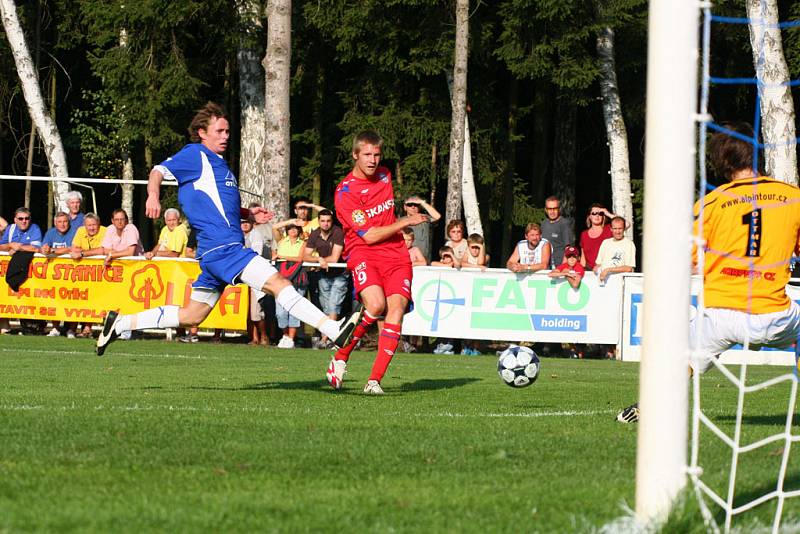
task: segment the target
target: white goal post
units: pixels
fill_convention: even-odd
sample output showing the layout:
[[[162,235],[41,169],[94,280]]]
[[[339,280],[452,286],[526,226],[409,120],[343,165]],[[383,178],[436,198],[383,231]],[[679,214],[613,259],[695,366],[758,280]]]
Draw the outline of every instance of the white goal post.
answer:
[[[695,0],[650,0],[649,7],[643,258],[644,273],[642,351],[639,388],[640,410],[636,472],[636,516],[641,523],[665,519],[675,498],[687,483],[689,323],[692,215],[696,158],[696,122],[699,3]]]

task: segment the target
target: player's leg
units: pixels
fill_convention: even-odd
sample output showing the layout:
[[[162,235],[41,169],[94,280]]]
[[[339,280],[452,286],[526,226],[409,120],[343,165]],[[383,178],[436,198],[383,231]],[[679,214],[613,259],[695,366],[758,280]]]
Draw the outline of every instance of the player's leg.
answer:
[[[161,306],[140,312],[136,314],[122,315],[115,311],[109,311],[104,321],[102,330],[96,344],[96,351],[99,357],[103,355],[107,346],[123,333],[151,328],[175,328],[179,326],[192,326],[201,323],[211,311],[219,298],[220,294],[217,290],[205,288],[193,288],[189,303],[185,308],[174,305]]]
[[[280,275],[272,264],[262,257],[254,254],[252,258],[240,274],[239,279],[251,287],[270,293],[275,296],[276,301],[294,317],[318,330],[323,333],[335,342],[345,344],[349,339],[355,326],[356,317],[352,317],[343,323],[332,320],[309,301],[297,292],[289,280]]]
[[[378,285],[371,285],[362,289],[359,294],[362,304],[363,313],[359,322],[355,328],[348,344],[339,348],[329,364],[326,374],[327,380],[334,389],[340,389],[346,372],[346,364],[354,348],[369,329],[383,313],[386,303],[382,288]]]
[[[377,353],[365,391],[369,393],[376,393],[375,383],[379,385],[397,349],[401,336],[401,329],[402,319],[408,304],[408,299],[401,295],[395,294],[387,297],[387,308],[385,321],[380,333]]]
[[[370,376],[364,391],[365,393],[378,394],[383,393],[380,383],[394,355],[400,340],[402,319],[411,297],[411,290],[412,268],[410,263],[382,267],[381,272],[383,283],[383,291],[386,297],[386,307],[385,320],[380,333],[377,353]]]

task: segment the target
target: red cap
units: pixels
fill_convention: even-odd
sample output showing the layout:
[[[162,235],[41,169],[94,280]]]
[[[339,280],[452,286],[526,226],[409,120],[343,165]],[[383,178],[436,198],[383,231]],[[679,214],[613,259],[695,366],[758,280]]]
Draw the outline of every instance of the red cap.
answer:
[[[571,246],[566,246],[564,252],[564,258],[571,257],[580,257],[580,254],[578,250],[575,246],[569,245]]]

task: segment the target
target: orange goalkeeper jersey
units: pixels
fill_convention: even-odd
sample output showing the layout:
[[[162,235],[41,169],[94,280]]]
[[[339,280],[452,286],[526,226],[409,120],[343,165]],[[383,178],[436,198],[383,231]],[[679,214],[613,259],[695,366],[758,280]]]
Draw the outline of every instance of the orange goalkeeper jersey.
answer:
[[[787,309],[790,303],[785,287],[790,277],[789,261],[798,244],[800,229],[800,188],[766,177],[754,179],[739,180],[720,186],[703,198],[703,234],[706,244],[704,268],[704,292],[705,306],[741,310],[756,314],[776,312]],[[700,204],[699,200],[695,205],[695,235],[698,235]]]

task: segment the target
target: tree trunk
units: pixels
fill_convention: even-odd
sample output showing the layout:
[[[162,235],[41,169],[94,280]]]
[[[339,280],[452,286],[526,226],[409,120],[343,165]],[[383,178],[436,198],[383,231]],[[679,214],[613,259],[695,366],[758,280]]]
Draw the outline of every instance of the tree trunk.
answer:
[[[313,115],[315,134],[313,153],[313,161],[317,162],[317,167],[313,175],[312,192],[312,201],[318,205],[322,205],[324,201],[330,200],[327,193],[323,196],[322,189],[322,179],[321,174],[324,154],[323,145],[325,134],[324,130],[325,124],[324,112],[325,110],[325,100],[326,74],[323,65],[319,65],[317,74],[316,89],[313,107]],[[334,205],[331,200],[330,205]]]
[[[56,111],[57,81],[55,65],[51,62],[50,95],[50,117],[56,117]],[[47,216],[48,226],[54,219],[54,206],[57,193],[56,182],[48,184],[48,207]],[[38,51],[37,53],[37,64],[38,62]]]
[[[133,200],[134,184],[124,183],[126,184],[122,184],[122,192],[121,209],[125,210],[130,218],[134,218],[133,207]],[[134,180],[134,174],[133,163],[128,151],[126,149],[122,155],[123,164],[122,171],[122,180]]]
[[[778,11],[777,0],[747,0],[747,10],[750,21],[750,37],[761,102],[762,135],[764,144],[773,146],[764,149],[766,173],[778,180],[798,185],[797,160],[795,137],[795,113],[791,89],[786,84],[790,79],[782,45],[781,30],[777,27],[778,19]]]
[[[448,187],[445,212],[446,222],[461,218],[461,177],[463,170],[466,106],[468,48],[469,26],[469,0],[456,0],[456,31],[454,57],[452,108],[449,164],[448,175]]]
[[[437,171],[438,149],[438,145],[434,139],[431,146],[431,164],[430,187],[431,187],[430,200],[431,205],[435,205],[436,200],[437,186]]]
[[[275,212],[277,220],[285,219],[289,212],[290,159],[290,78],[291,44],[291,0],[267,0],[267,15],[268,25],[266,53],[263,63],[266,76],[266,131],[265,146],[266,168],[266,206]]]
[[[129,218],[133,219],[137,218],[137,214],[133,214],[133,204],[134,184],[124,183],[122,186],[122,191],[121,208],[128,214]],[[130,140],[128,139],[125,147],[122,152],[121,157],[123,163],[122,168],[122,180],[134,180],[134,175],[133,162],[129,154]],[[128,39],[127,29],[123,27],[120,31],[119,44],[121,48],[127,47]],[[125,122],[125,112],[119,112],[123,122]],[[148,166],[147,171],[151,169]],[[122,9],[125,9],[123,4]]]
[[[464,215],[468,233],[477,233],[483,236],[483,230],[480,215],[480,210],[475,188],[470,141],[469,118],[465,112],[464,121],[464,136],[462,160],[461,185],[462,196]],[[448,89],[452,100],[453,97],[453,78],[451,73],[447,72]]]
[[[534,82],[533,109],[533,137],[530,149],[532,153],[531,184],[530,192],[534,203],[542,205],[546,196],[546,185],[551,155],[549,142],[550,137],[552,105],[551,90],[549,82],[542,80]]]
[[[555,146],[553,184],[554,195],[558,197],[560,201],[563,215],[572,217],[575,209],[576,165],[576,125],[577,107],[575,103],[571,102],[568,96],[564,95],[557,100],[557,108],[556,115],[559,119],[556,128],[554,146]]]
[[[626,235],[629,239],[633,238],[633,224],[634,220],[631,193],[629,158],[627,133],[622,112],[615,67],[614,46],[614,32],[609,26],[601,30],[598,36],[596,45],[599,58],[600,74],[599,80],[610,158],[610,169],[612,192],[613,212],[618,215],[624,217],[630,226],[626,229]]]
[[[516,132],[518,97],[518,81],[512,78],[508,84],[508,104],[507,129],[504,154],[505,164],[502,182],[503,191],[502,218],[502,233],[501,258],[508,258],[517,236],[513,233],[514,211],[514,189],[516,169],[515,164],[516,160],[515,156],[514,139]]]
[[[243,191],[255,193],[242,195],[245,201],[256,201],[263,204],[263,197],[267,192],[266,182],[265,151],[266,121],[264,68],[260,59],[260,47],[263,37],[261,18],[261,2],[257,0],[236,0],[240,27],[239,36],[239,46],[237,54],[239,77],[239,93],[241,125],[241,140],[239,178],[239,186]]]
[[[26,176],[33,176],[33,162],[37,136],[37,131],[35,123],[32,123],[28,145],[26,164]],[[24,206],[30,208],[31,196],[31,190],[32,184],[31,180],[25,180],[24,201]]]
[[[476,192],[471,153],[469,124],[468,117],[465,115],[464,134],[464,146],[463,155],[462,178],[461,183],[464,214],[468,233],[475,233],[483,235],[483,229],[480,214],[480,208]]]
[[[33,64],[16,11],[14,0],[0,0],[0,16],[2,16],[3,26],[11,47],[27,107],[32,120],[39,131],[48,161],[51,176],[64,178],[69,176],[67,167],[66,156],[59,132],[55,123],[47,112],[42,96],[37,73]],[[59,210],[66,211],[66,194],[70,188],[65,182],[57,181],[55,186],[57,191]]]

